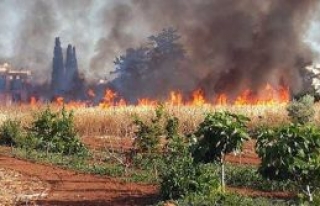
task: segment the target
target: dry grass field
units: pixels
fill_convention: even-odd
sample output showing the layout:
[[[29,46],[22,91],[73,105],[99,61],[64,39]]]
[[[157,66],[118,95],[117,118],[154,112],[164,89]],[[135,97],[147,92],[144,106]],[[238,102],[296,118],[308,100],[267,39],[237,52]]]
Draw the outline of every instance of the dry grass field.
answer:
[[[132,137],[134,133],[134,126],[132,123],[135,116],[137,116],[143,119],[150,119],[151,116],[155,115],[155,107],[141,106],[127,106],[123,107],[111,107],[107,108],[95,107],[67,107],[68,110],[72,110],[74,113],[75,126],[81,137],[82,136],[99,136],[108,135],[120,137]],[[286,105],[258,106],[217,106],[205,105],[203,106],[166,106],[165,108],[166,114],[178,117],[180,121],[180,132],[187,133],[194,131],[199,123],[203,120],[204,116],[209,112],[218,111],[228,111],[244,115],[250,118],[249,128],[253,128],[265,124],[271,126],[289,122],[289,120],[286,109]],[[23,105],[21,106],[0,107],[0,124],[7,119],[19,120],[24,126],[28,126],[36,114],[48,106],[35,106]],[[320,109],[320,103],[315,104],[316,115],[315,122],[320,123],[320,117],[319,113]],[[62,108],[56,105],[51,105],[50,107],[57,110]]]

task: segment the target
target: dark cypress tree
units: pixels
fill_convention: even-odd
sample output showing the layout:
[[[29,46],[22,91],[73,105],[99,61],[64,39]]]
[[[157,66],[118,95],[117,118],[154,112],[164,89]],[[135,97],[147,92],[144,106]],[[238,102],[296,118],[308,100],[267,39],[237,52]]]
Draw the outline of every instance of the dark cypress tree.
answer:
[[[65,71],[66,71],[65,75],[65,79],[64,84],[65,91],[70,91],[72,88],[74,72],[74,57],[72,45],[69,44],[67,48],[66,58],[65,67]]]
[[[76,48],[69,44],[67,49],[67,53],[65,67],[66,71],[65,76],[65,91],[68,92],[69,92],[73,90],[78,89],[79,83],[79,76],[77,59],[76,54]]]
[[[64,73],[63,54],[59,37],[58,36],[55,40],[54,54],[53,61],[53,66],[52,64],[53,69],[52,71],[51,88],[54,96],[56,96],[61,95],[63,90],[63,81]]]
[[[73,47],[73,64],[74,70],[73,79],[75,83],[78,83],[80,80],[78,66],[76,51],[76,49],[77,48]]]

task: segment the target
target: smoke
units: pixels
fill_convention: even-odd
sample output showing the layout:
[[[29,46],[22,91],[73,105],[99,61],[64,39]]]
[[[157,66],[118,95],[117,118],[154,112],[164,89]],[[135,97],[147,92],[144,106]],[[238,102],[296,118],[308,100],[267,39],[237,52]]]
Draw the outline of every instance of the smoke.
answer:
[[[90,64],[91,72],[95,73],[108,65],[108,56],[116,56],[120,53],[122,49],[127,47],[132,44],[129,42],[134,42],[134,38],[130,32],[125,30],[133,23],[131,21],[134,17],[130,6],[125,4],[119,4],[110,9],[111,8],[105,8],[104,15],[103,15],[101,23],[107,25],[111,25],[111,26],[106,33],[108,33],[106,37],[101,38],[97,43],[96,49],[96,53],[92,59]]]
[[[166,27],[172,26],[178,29],[189,58],[190,66],[184,67],[190,75],[188,80],[198,87],[203,88],[207,93],[226,92],[230,94],[235,94],[245,88],[253,88],[258,89],[267,82],[277,85],[284,82],[290,86],[294,92],[300,91],[302,85],[299,70],[305,63],[310,63],[315,57],[315,52],[319,47],[320,17],[315,16],[316,10],[320,10],[318,0],[270,0],[266,1],[248,0],[173,0],[163,0],[159,1],[145,0],[42,0],[0,0],[0,59],[10,60],[15,66],[31,69],[36,76],[36,80],[47,81],[51,72],[54,37],[60,36],[64,48],[69,42],[77,47],[80,71],[92,80],[107,77],[114,67],[113,62],[114,58],[125,52],[128,47],[138,47],[144,42],[145,38],[160,31]],[[149,88],[156,91],[157,88]]]
[[[13,45],[14,47],[14,57],[12,61],[15,65],[19,65],[22,67],[33,70],[35,80],[36,79],[47,79],[49,73],[41,72],[41,70],[49,70],[51,66],[51,62],[47,54],[52,51],[52,47],[49,46],[52,41],[54,37],[54,32],[56,28],[57,23],[54,18],[54,13],[50,5],[43,0],[37,0],[29,3],[27,10],[25,14],[25,19],[21,22],[20,26],[20,30]],[[43,45],[49,45],[46,47]]]
[[[277,85],[285,81],[291,88],[295,92],[301,89],[301,79],[299,75],[299,69],[312,61],[312,51],[303,41],[316,7],[319,2],[315,0],[300,1],[296,0],[291,1],[281,0],[260,1],[248,0],[224,0],[190,1],[186,2],[182,0],[174,1],[165,0],[157,3],[143,0],[134,0],[143,9],[151,19],[159,19],[155,27],[156,28],[170,22],[177,26],[185,39],[185,44],[194,64],[189,68],[196,71],[198,85],[210,93],[218,92],[237,93],[246,88],[253,88],[258,89],[268,82]],[[162,19],[163,13],[167,14]]]

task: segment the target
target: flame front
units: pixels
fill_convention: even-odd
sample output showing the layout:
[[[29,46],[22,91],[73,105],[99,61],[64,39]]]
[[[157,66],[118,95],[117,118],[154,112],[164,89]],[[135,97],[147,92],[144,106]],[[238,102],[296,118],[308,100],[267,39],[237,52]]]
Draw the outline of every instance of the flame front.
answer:
[[[117,93],[109,89],[108,88],[105,92],[105,94],[103,98],[101,103],[98,105],[102,108],[108,108],[112,106],[116,106],[116,102],[115,100],[117,96]]]
[[[274,106],[282,104],[287,104],[290,100],[290,92],[288,87],[281,86],[277,89],[269,84],[267,84],[263,89],[255,93],[251,90],[247,89],[242,92],[238,96],[234,98],[230,98],[228,95],[223,93],[215,95],[211,100],[211,101],[206,98],[203,91],[199,89],[194,91],[189,99],[185,98],[182,93],[175,91],[171,91],[168,96],[167,100],[163,102],[165,105],[176,106],[189,106],[200,107],[204,105],[216,105],[220,106],[233,105],[237,106],[254,105]],[[107,88],[99,105],[100,108],[121,107],[129,106],[125,99],[119,97],[117,93]],[[92,105],[92,102],[79,102],[73,101],[66,103],[63,97],[57,97],[54,102],[59,106],[64,105],[69,108],[84,107]],[[159,101],[152,99],[144,98],[140,98],[136,106],[142,106],[153,107],[158,105]],[[92,100],[96,97],[94,90],[90,89],[87,93],[88,97]],[[31,98],[30,104],[34,105],[38,103],[35,98]]]

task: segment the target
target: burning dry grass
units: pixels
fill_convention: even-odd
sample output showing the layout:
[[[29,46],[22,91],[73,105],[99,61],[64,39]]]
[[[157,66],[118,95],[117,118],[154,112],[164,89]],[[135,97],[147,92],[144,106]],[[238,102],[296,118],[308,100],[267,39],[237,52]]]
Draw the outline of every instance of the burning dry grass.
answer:
[[[74,110],[75,121],[75,125],[81,136],[100,136],[107,135],[123,137],[132,137],[134,134],[134,126],[132,123],[135,115],[142,119],[146,120],[155,115],[155,108],[146,106],[124,106],[106,108],[96,107],[88,107],[68,108]],[[203,120],[206,113],[214,111],[228,111],[245,115],[251,118],[251,122],[248,125],[251,129],[263,124],[272,125],[277,125],[289,122],[285,105],[271,106],[217,106],[205,105],[203,106],[166,106],[165,109],[169,115],[174,115],[180,119],[180,131],[186,133],[194,131],[200,122]],[[0,108],[0,123],[8,119],[15,119],[21,121],[23,125],[29,125],[36,113],[47,106],[31,107],[33,106],[13,106],[11,107],[4,107]],[[320,109],[320,104],[315,104],[316,114],[315,122],[320,124],[320,117],[319,113]],[[58,109],[62,107],[52,106],[53,109]]]

